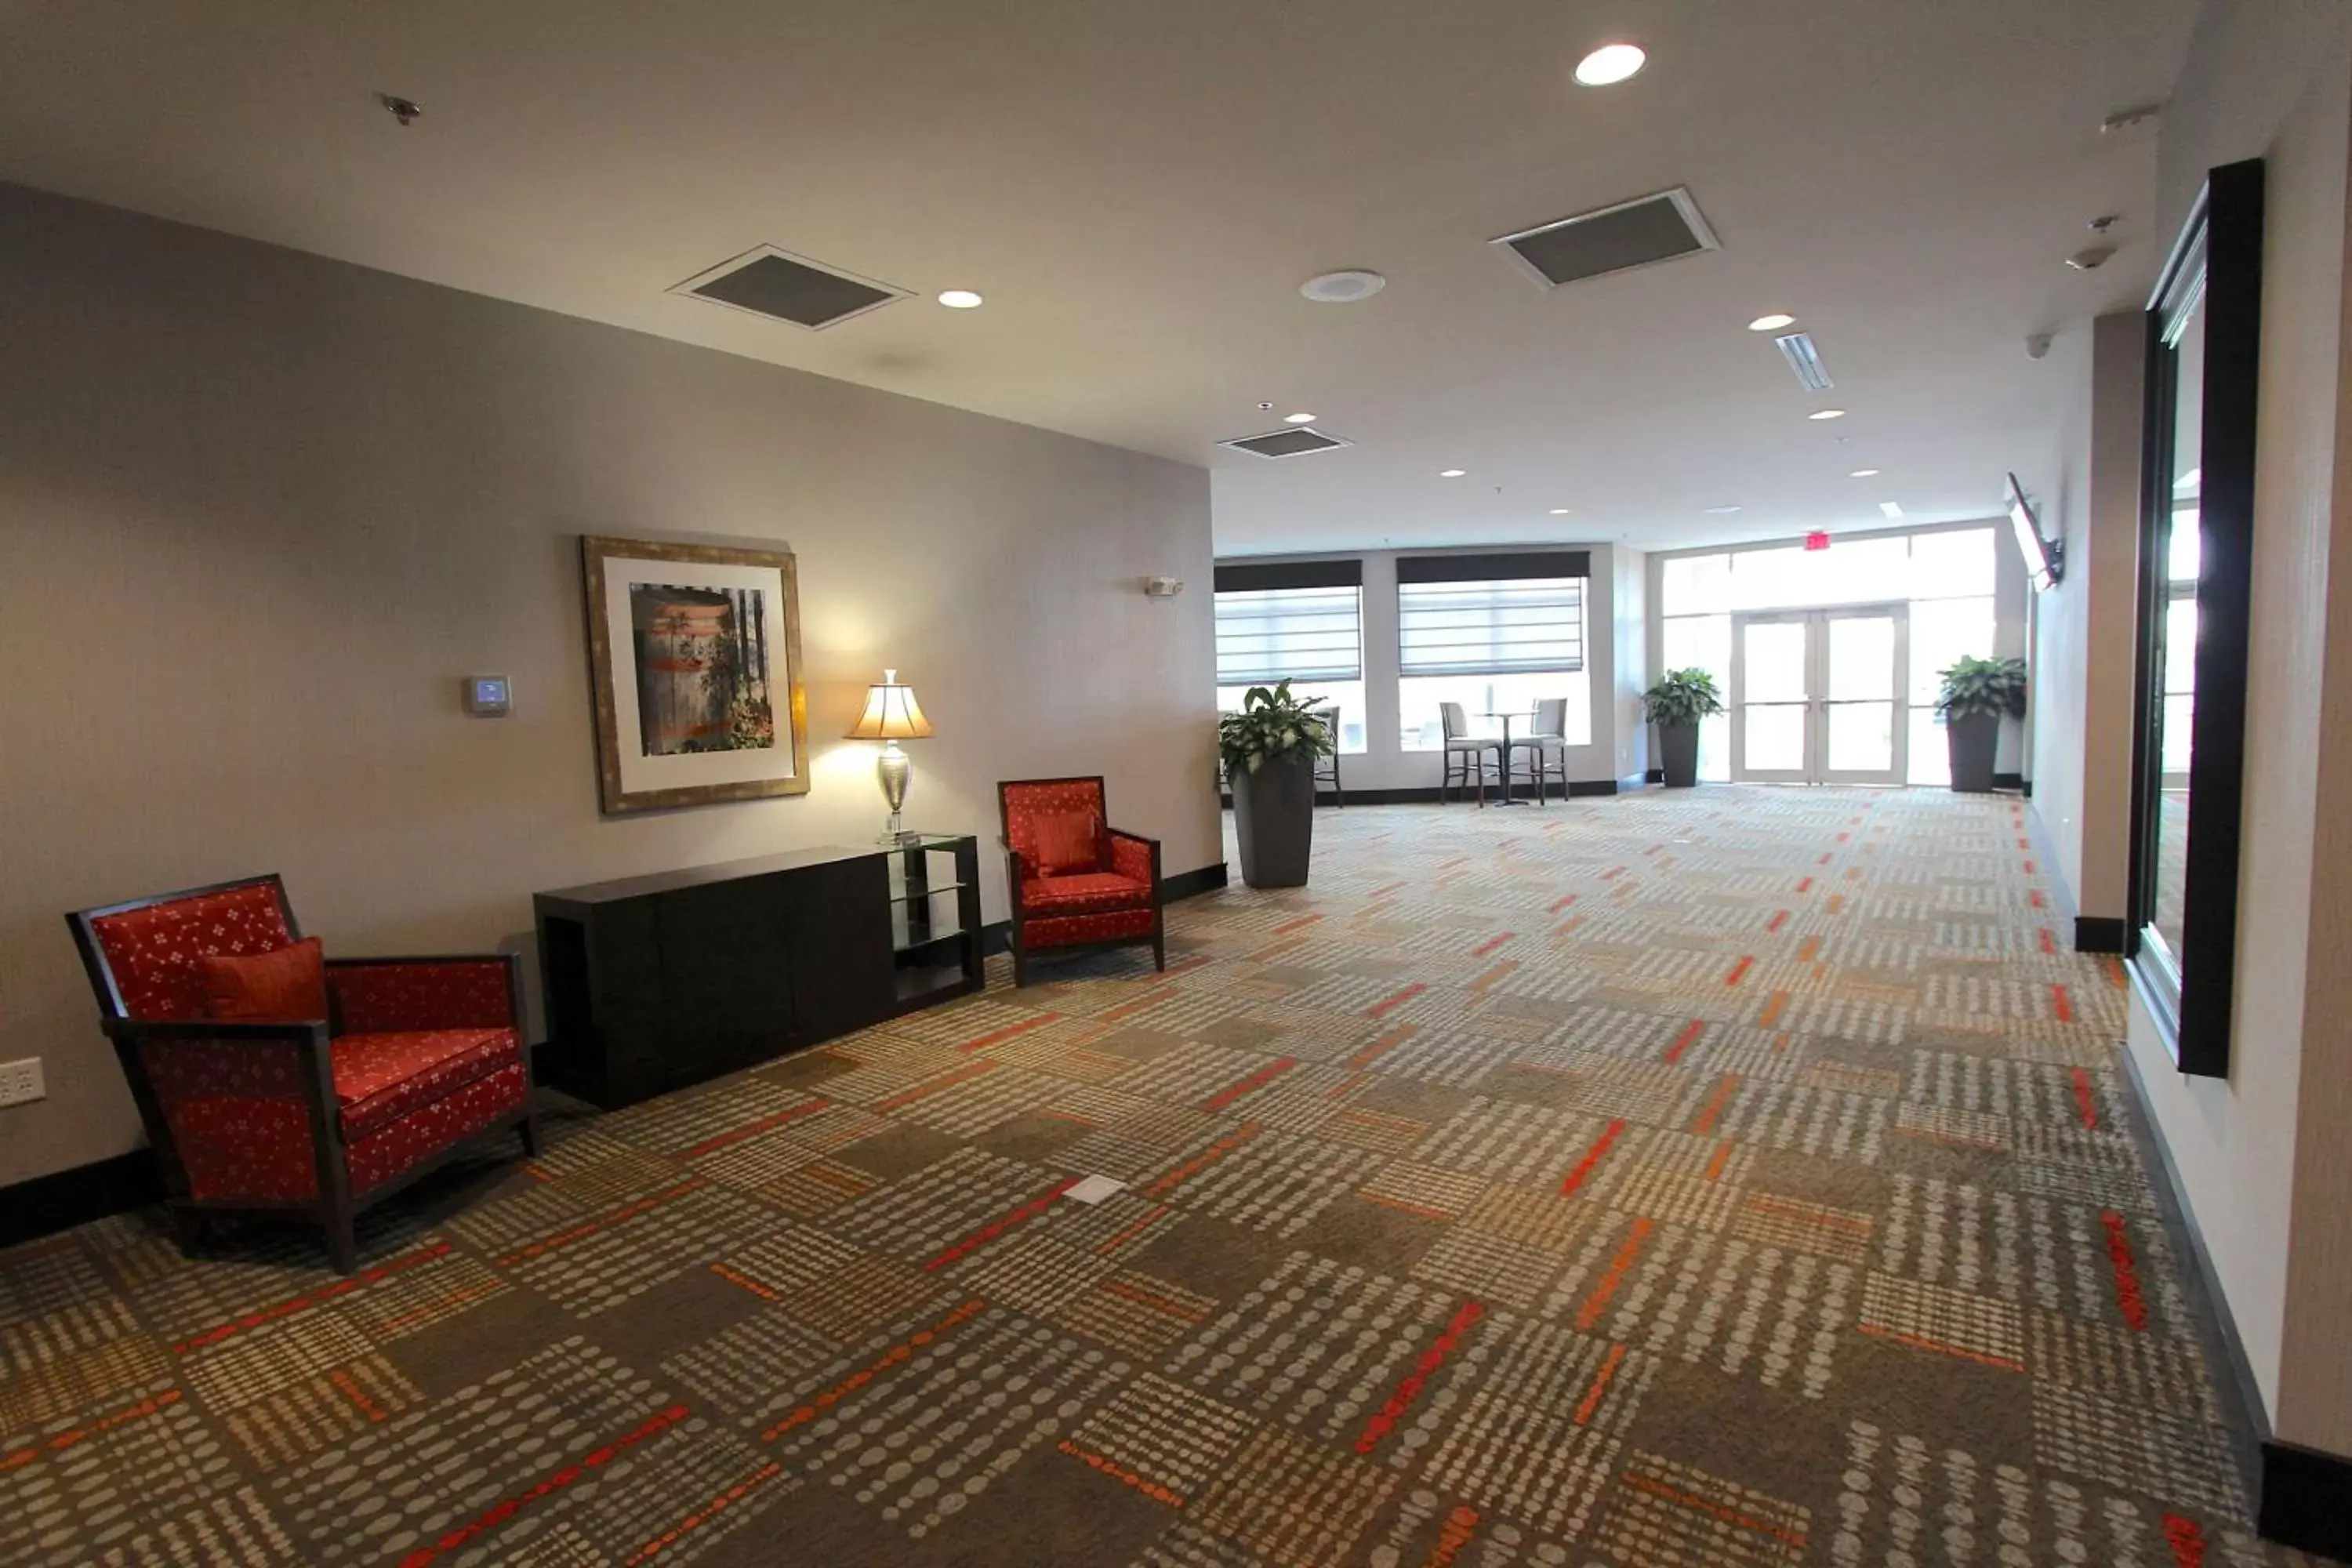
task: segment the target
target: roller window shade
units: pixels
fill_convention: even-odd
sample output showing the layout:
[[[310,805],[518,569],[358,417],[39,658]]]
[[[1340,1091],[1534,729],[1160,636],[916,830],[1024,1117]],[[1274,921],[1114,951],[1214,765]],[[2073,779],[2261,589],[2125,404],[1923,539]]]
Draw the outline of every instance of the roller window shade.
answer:
[[[1499,674],[1582,670],[1584,655],[1583,579],[1565,577],[1400,583],[1400,670],[1404,677]]]
[[[1402,557],[1396,565],[1400,584],[1467,583],[1532,579],[1585,578],[1590,576],[1590,552],[1578,550],[1549,550],[1528,552],[1462,553]]]
[[[1221,590],[1215,595],[1217,682],[1220,687],[1346,681],[1361,679],[1360,590],[1354,586]]]

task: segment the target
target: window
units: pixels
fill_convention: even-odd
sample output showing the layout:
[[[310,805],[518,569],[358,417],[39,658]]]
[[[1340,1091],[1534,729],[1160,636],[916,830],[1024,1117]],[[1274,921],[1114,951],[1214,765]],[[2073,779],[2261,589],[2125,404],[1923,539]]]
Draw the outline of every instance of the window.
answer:
[[[1582,578],[1565,578],[1400,584],[1400,672],[1405,677],[1579,671],[1583,668]]]
[[[1407,751],[1438,750],[1444,744],[1440,703],[1460,701],[1474,732],[1497,733],[1502,714],[1531,714],[1539,700],[1564,700],[1561,731],[1570,746],[1591,742],[1591,694],[1585,668],[1584,584],[1590,558],[1582,552],[1536,552],[1525,553],[1409,557],[1398,562],[1401,745]],[[1513,731],[1524,736],[1532,726],[1522,721]]]
[[[1297,696],[1324,699],[1338,709],[1339,749],[1349,754],[1366,751],[1360,620],[1360,562],[1352,561],[1223,564],[1216,567],[1215,619],[1218,709],[1239,710],[1249,688],[1290,681]]]
[[[1991,529],[1969,528],[1844,540],[1822,552],[1782,544],[1662,560],[1660,616],[1663,668],[1706,668],[1729,700],[1734,616],[1743,613],[1900,602],[1907,606],[1907,779],[1913,784],[1940,785],[1948,783],[1948,746],[1934,716],[1940,672],[1962,654],[1989,658],[1995,650],[1994,584],[1997,535]],[[1731,778],[1729,716],[1718,715],[1701,724],[1698,777],[1718,783]]]
[[[1487,676],[1444,676],[1409,678],[1401,680],[1399,700],[1402,750],[1434,751],[1442,749],[1441,701],[1461,701],[1472,733],[1499,735],[1500,722],[1488,714],[1532,714],[1538,700],[1559,699],[1566,702],[1562,731],[1568,746],[1591,744],[1591,704],[1587,673],[1578,670]],[[1515,738],[1530,734],[1532,723],[1523,718],[1512,725]]]

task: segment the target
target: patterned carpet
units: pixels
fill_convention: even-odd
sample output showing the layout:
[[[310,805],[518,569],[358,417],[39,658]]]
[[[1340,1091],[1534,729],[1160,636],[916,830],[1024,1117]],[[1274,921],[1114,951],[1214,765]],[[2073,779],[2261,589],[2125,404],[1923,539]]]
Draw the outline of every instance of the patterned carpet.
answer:
[[[2014,802],[1936,794],[1706,789],[1512,811],[1390,806],[1321,813],[1311,889],[1208,896],[1179,907],[1167,976],[1133,952],[1049,970],[1056,984],[987,994],[630,1111],[563,1118],[530,1168],[501,1147],[368,1225],[362,1272],[339,1280],[304,1239],[253,1233],[185,1263],[150,1216],[124,1216],[0,1256],[0,1563],[209,1564],[1045,1563],[1147,1568],[1948,1564],[2246,1565],[2305,1561],[2254,1543],[2196,1331],[2198,1308],[2123,1121],[2118,973],[2065,952]],[[1128,1184],[1094,1207],[1060,1194],[1088,1173]]]

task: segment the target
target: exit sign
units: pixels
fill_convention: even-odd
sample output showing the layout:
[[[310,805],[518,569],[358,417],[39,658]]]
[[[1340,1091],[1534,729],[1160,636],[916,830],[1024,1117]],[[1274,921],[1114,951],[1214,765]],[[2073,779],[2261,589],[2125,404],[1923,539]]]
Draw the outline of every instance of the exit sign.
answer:
[[[1824,531],[1812,531],[1804,535],[1803,548],[1808,551],[1824,551],[1831,547],[1831,536]]]

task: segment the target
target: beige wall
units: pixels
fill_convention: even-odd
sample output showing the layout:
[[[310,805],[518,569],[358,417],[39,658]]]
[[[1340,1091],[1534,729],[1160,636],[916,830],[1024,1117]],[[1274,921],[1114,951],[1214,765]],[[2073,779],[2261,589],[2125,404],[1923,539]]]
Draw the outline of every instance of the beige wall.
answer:
[[[2352,1455],[2352,1340],[2344,1333],[2352,1290],[2352,846],[2341,808],[2352,784],[2352,607],[2328,592],[2331,569],[2352,561],[2352,504],[2340,432],[2351,409],[2344,318],[2347,138],[2352,136],[2352,49],[2342,8],[2284,0],[2277,6],[2209,5],[2164,130],[2162,233],[2179,226],[2204,167],[2256,155],[2268,163],[2263,309],[2236,996],[2229,1079],[2178,1077],[2145,1011],[2134,1005],[2129,1044],[2278,1437]]]
[[[2044,501],[2042,527],[2063,537],[2067,564],[2059,584],[2033,597],[2032,806],[2057,854],[2060,870],[2079,915],[2121,920],[2127,909],[2131,746],[2145,318],[2138,310],[2108,315],[2063,334],[2053,358],[2076,385],[2077,413],[2050,466],[2055,480],[2037,487]]]
[[[869,744],[837,740],[886,662],[914,684],[940,734],[916,745],[911,823],[982,834],[988,914],[1003,914],[992,788],[999,777],[1104,771],[1117,823],[1162,837],[1171,874],[1220,860],[1219,822],[1206,782],[1213,751],[1210,502],[1205,471],[875,391],[157,221],[0,186],[0,1058],[44,1058],[50,1098],[0,1113],[0,1184],[130,1149],[137,1125],[59,915],[71,908],[262,870],[282,870],[305,925],[341,954],[484,948],[528,931],[533,889],[806,845],[869,840],[882,816]],[[784,542],[798,553],[815,786],[808,796],[604,820],[597,808],[575,536],[679,531]],[[464,717],[457,682],[469,671],[509,674],[517,711],[501,721]],[[1162,573],[1192,585],[1172,604],[1147,600],[1139,579]]]

